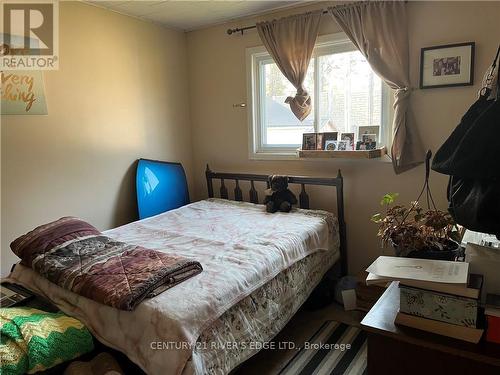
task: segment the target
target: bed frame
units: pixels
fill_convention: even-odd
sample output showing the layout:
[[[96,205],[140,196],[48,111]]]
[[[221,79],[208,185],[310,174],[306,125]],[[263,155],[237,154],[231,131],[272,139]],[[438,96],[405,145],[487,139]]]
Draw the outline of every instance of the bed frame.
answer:
[[[333,178],[326,178],[299,176],[288,176],[288,180],[289,184],[297,184],[301,185],[301,191],[299,195],[299,207],[305,209],[309,209],[309,196],[305,189],[306,185],[313,185],[330,186],[335,187],[336,191],[337,215],[339,227],[340,247],[340,268],[342,276],[347,275],[348,270],[347,265],[346,226],[344,216],[343,183],[343,177],[339,168],[337,177]],[[219,194],[221,199],[231,199],[237,201],[244,201],[242,190],[239,185],[239,181],[250,181],[249,202],[259,204],[258,192],[255,188],[255,182],[265,182],[269,189],[268,175],[235,173],[220,173],[211,171],[207,163],[205,175],[206,173],[208,196],[213,199],[214,195],[213,180],[216,179],[220,180],[220,185]],[[235,183],[233,198],[229,197],[228,191],[225,181],[234,179]]]

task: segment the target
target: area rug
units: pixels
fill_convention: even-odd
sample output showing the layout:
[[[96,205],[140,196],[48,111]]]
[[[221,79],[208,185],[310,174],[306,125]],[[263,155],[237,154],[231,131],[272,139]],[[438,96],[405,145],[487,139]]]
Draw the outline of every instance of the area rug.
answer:
[[[356,327],[334,321],[326,321],[310,339],[306,341],[299,351],[283,369],[280,373],[282,375],[324,375],[328,374],[337,375],[365,375],[367,364],[367,352],[366,333]]]

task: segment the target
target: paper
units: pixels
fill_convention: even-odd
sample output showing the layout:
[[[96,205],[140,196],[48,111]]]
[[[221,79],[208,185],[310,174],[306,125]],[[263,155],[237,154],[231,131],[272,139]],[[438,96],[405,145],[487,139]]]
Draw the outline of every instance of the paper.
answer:
[[[468,263],[462,262],[442,261],[410,258],[381,256],[366,269],[367,272],[372,273],[378,276],[389,277],[395,279],[409,279],[445,283],[452,283],[467,284],[468,276]]]
[[[367,285],[378,282],[381,283],[386,283],[392,280],[391,278],[385,277],[380,276],[373,273],[369,273],[367,277],[366,276],[366,281]]]
[[[470,243],[466,246],[465,255],[465,260],[470,263],[470,268],[472,273],[482,274],[484,278],[484,281],[482,289],[481,300],[484,302],[488,293],[496,294],[500,294],[500,252],[498,248],[493,248]]]
[[[356,309],[356,296],[355,289],[348,289],[350,290],[345,290],[341,291],[343,300],[344,308],[347,311]]]

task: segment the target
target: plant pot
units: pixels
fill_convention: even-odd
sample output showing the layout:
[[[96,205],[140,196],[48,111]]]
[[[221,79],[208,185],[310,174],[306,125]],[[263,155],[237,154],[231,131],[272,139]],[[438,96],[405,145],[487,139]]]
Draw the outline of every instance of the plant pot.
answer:
[[[461,248],[459,244],[454,241],[450,240],[445,240],[445,248],[441,250],[435,248],[421,249],[411,249],[400,246],[395,243],[391,240],[391,244],[395,251],[396,256],[412,258],[428,259],[439,260],[446,260],[451,261],[455,260],[457,256],[461,255]]]

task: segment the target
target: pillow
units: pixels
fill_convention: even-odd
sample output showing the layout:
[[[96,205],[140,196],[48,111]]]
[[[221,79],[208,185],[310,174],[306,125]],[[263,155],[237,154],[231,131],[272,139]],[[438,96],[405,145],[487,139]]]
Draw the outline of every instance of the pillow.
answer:
[[[32,268],[32,263],[35,258],[49,250],[75,239],[90,236],[100,235],[101,233],[93,226],[75,217],[64,217],[54,221],[40,226],[13,241],[10,245],[11,249],[18,257],[22,259],[21,264]]]

